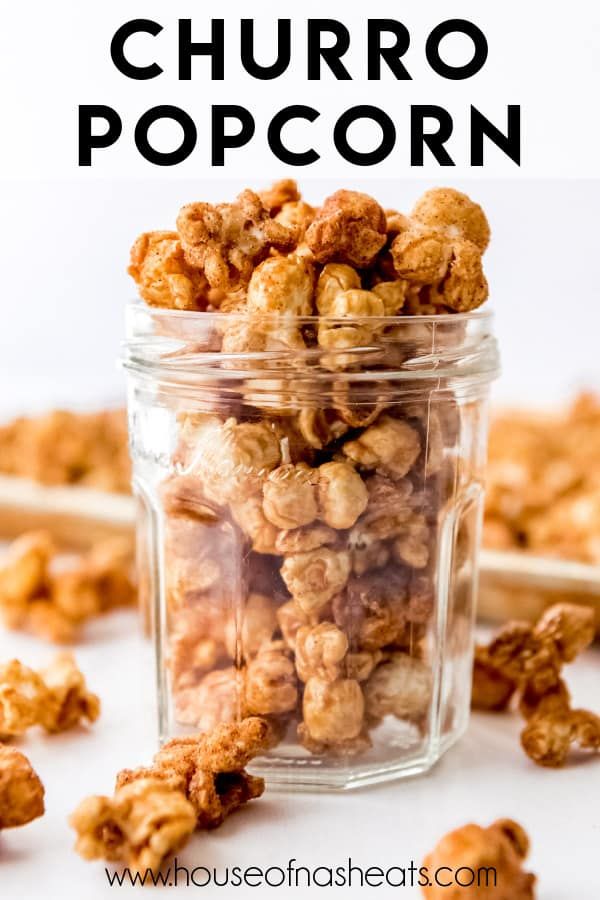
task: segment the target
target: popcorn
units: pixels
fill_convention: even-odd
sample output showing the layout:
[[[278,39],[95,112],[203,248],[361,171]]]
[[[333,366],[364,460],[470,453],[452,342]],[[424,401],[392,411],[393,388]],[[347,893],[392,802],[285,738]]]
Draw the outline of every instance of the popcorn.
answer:
[[[437,188],[425,192],[415,205],[410,217],[426,227],[437,229],[453,238],[460,238],[473,242],[483,254],[489,243],[490,237],[490,228],[482,208],[466,195],[451,188]]]
[[[341,754],[354,752],[360,745],[359,739],[363,728],[364,710],[364,697],[358,681],[351,679],[340,679],[333,682],[313,675],[306,683],[303,699],[303,723],[299,731],[301,739],[309,745],[319,745]]]
[[[326,524],[333,528],[340,529],[351,528],[366,508],[368,500],[367,490],[361,477],[349,464],[341,462],[329,462],[320,466],[318,470],[318,495],[320,515]]]
[[[331,622],[323,622],[315,626],[302,626],[297,629],[294,642],[296,670],[300,679],[306,683],[313,675],[329,681],[335,681],[342,673],[344,659],[348,650],[348,640],[344,632]]]
[[[147,869],[158,871],[165,860],[183,846],[196,827],[196,815],[192,804],[187,800],[184,792],[176,788],[176,781],[148,777],[119,787],[112,798],[104,796],[92,796],[81,802],[70,818],[70,823],[77,833],[76,850],[86,860],[103,859],[113,862],[123,862],[134,872],[144,873]]]
[[[21,735],[32,726],[40,724],[50,734],[74,728],[84,720],[92,723],[98,718],[100,711],[100,702],[98,697],[88,691],[84,676],[77,667],[71,654],[64,653],[58,655],[50,665],[38,672],[34,671],[15,659],[0,667],[0,735],[5,737]]]
[[[403,316],[451,314],[482,302],[485,286],[481,266],[485,218],[478,207],[456,192],[433,192],[417,205],[414,217],[382,208],[369,195],[338,190],[316,210],[303,201],[293,180],[285,179],[258,195],[246,191],[232,204],[190,204],[178,218],[179,260],[205,283],[202,300],[207,310],[206,350],[210,353],[219,400],[203,398],[204,385],[177,409],[177,445],[161,490],[167,611],[168,673],[175,721],[205,733],[257,714],[268,718],[272,743],[296,730],[300,744],[311,753],[339,758],[366,751],[382,735],[408,721],[416,733],[426,720],[432,700],[430,627],[436,598],[436,542],[440,519],[453,495],[452,477],[456,467],[458,414],[441,415],[451,401],[434,404],[416,363],[435,344],[452,349],[441,321],[403,328]],[[195,740],[183,739],[164,748],[170,760],[122,779],[177,776],[179,787],[197,807],[192,780],[207,799],[204,814],[208,823],[221,809],[215,778],[197,773]],[[537,692],[550,686],[556,670],[551,653],[521,702],[536,706]],[[253,787],[245,780],[236,781],[235,796],[245,796]],[[398,390],[392,374],[402,369],[408,380]],[[84,596],[84,578],[74,592]],[[510,695],[518,689],[511,674]]]
[[[529,840],[523,828],[511,819],[501,819],[486,828],[473,824],[466,825],[446,835],[423,861],[423,866],[431,873],[445,869],[454,873],[464,867],[471,872],[488,872],[490,879],[468,889],[457,884],[446,886],[432,884],[422,888],[423,896],[429,900],[460,900],[467,890],[471,897],[482,900],[534,900],[536,876],[523,870],[523,863],[529,851]],[[495,870],[496,876],[494,880],[491,870]]]
[[[263,486],[263,510],[267,520],[282,529],[292,529],[311,524],[318,515],[316,488],[317,475],[305,463],[284,465],[270,472]]]
[[[213,206],[207,203],[193,203],[182,207],[177,220],[177,227],[186,260],[189,264],[202,270],[210,285],[214,288],[229,290],[249,281],[253,267],[266,257],[271,247],[283,251],[292,250],[295,234],[271,218],[257,195],[249,190],[242,192],[234,203]]]
[[[318,312],[321,316],[331,316],[331,308],[336,297],[340,294],[350,290],[362,289],[360,274],[350,266],[338,263],[329,263],[323,267],[318,279],[316,289],[316,305]]]
[[[193,470],[202,478],[205,492],[209,499],[218,504],[246,499],[260,489],[262,481],[270,471],[278,466],[281,461],[281,449],[276,435],[266,422],[239,422],[230,417],[223,425],[212,427],[197,446],[198,451],[193,462]]]
[[[488,284],[482,269],[481,253],[476,245],[469,241],[464,240],[452,242],[452,250],[447,273],[430,291],[429,298],[433,304],[442,304],[457,312],[467,312],[480,306],[488,297]]]
[[[297,681],[293,663],[287,648],[283,642],[275,641],[269,644],[263,644],[254,658],[248,663],[245,675],[245,709],[249,715],[266,715],[287,713],[294,709],[298,700]]]
[[[352,191],[340,190],[329,197],[318,211],[316,217],[306,233],[306,241],[318,262],[323,263],[337,261],[364,268],[372,264],[377,254],[385,244],[386,224],[385,214],[377,202],[367,195]]]
[[[292,179],[281,179],[271,185],[270,188],[259,191],[258,195],[262,204],[269,212],[275,218],[286,204],[300,201],[301,197],[296,181]]]
[[[298,316],[308,316],[312,313],[313,271],[309,263],[297,256],[277,256],[267,259],[254,270],[248,286],[247,305],[249,311],[257,313],[281,313]]]
[[[72,560],[61,560],[49,534],[45,532],[31,532],[21,536],[10,547],[4,561],[0,566],[0,613],[7,627],[30,631],[48,640],[59,642],[75,640],[79,626],[86,620],[118,606],[134,604],[136,592],[133,582],[130,541],[126,539],[108,539],[95,545],[88,553],[75,556]]]
[[[484,531],[484,542],[489,545],[600,564],[600,402],[592,395],[583,394],[574,400],[569,409],[553,414],[511,412],[500,415],[491,423]]]
[[[437,231],[417,226],[413,226],[408,230],[401,233],[395,238],[391,246],[391,251],[395,272],[400,279],[421,285],[431,285],[441,281],[446,275],[452,256],[452,246],[449,240]]]
[[[44,803],[44,788],[39,778],[26,756],[14,748],[0,744],[0,831],[7,828],[22,826],[43,815],[45,810]]]
[[[421,445],[418,433],[407,422],[384,415],[376,423],[365,430],[357,439],[346,442],[342,448],[345,455],[351,460],[363,468],[385,470],[395,477],[401,478],[407,474],[421,452]]]
[[[309,614],[317,610],[331,600],[345,585],[350,573],[350,558],[347,552],[334,550],[327,547],[321,547],[315,550],[286,557],[281,568],[281,576],[293,597],[303,611]]]
[[[366,683],[364,690],[366,714],[369,719],[378,721],[390,714],[407,721],[422,725],[428,713],[432,689],[432,678],[430,668],[420,660],[411,656],[407,653],[395,653],[377,667]]]
[[[528,721],[521,735],[521,743],[528,756],[540,765],[556,767],[564,764],[572,744],[579,744],[582,749],[600,752],[600,717],[586,710],[572,710],[568,689],[561,677],[562,665],[571,662],[592,642],[594,635],[594,623],[592,610],[564,603],[555,605],[545,612],[535,626],[526,623],[510,622],[503,626],[487,647],[478,647],[475,655],[473,708],[500,711],[506,709],[515,695],[519,696],[519,710]]]
[[[206,308],[208,301],[208,292],[209,286],[203,272],[187,263],[178,234],[173,232],[158,231],[143,234],[137,239],[131,250],[131,259],[128,272],[134,279],[139,288],[140,294],[149,305],[166,308],[197,310]]]

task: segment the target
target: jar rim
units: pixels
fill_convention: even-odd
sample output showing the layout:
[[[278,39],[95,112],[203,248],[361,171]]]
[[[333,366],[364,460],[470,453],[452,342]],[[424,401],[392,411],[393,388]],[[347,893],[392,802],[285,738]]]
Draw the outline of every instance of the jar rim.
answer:
[[[364,321],[383,326],[395,325],[436,324],[450,325],[451,323],[462,324],[473,321],[490,322],[495,318],[495,310],[487,308],[480,308],[466,312],[460,312],[445,314],[419,315],[336,317],[319,315],[299,316],[289,312],[278,312],[250,311],[241,312],[213,310],[214,311],[177,309],[149,305],[136,296],[126,304],[126,311],[140,311],[152,318],[170,319],[193,322],[198,321],[216,321],[238,323],[253,321],[281,323],[283,319],[286,324],[293,323],[299,325],[335,324]]]

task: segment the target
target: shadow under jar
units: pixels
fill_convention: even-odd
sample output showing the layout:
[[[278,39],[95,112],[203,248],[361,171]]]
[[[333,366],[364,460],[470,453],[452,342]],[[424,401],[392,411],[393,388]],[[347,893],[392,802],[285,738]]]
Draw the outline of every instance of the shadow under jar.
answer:
[[[272,723],[273,749],[253,766],[273,784],[302,789],[343,789],[427,771],[464,732],[469,716],[474,606],[486,444],[488,388],[499,366],[488,312],[429,317],[325,319],[158,310],[135,304],[129,308],[125,364],[129,374],[129,418],[135,489],[139,502],[138,533],[156,643],[161,740],[212,729],[217,723],[260,714]]]

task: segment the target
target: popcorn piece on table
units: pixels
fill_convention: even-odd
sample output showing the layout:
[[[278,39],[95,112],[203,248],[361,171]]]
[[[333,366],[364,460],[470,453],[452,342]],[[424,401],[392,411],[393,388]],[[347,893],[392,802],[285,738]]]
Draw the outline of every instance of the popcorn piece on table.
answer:
[[[12,747],[0,744],[0,830],[24,825],[44,814],[44,788],[37,774],[33,769],[26,756]]]
[[[515,695],[519,697],[519,708],[527,723],[521,735],[522,748],[536,763],[550,767],[564,765],[572,745],[577,744],[583,750],[600,751],[600,717],[588,711],[573,709],[567,687],[561,677],[562,665],[571,662],[591,643],[594,635],[594,620],[592,611],[586,608],[564,603],[549,608],[534,627],[528,623],[508,622],[486,647],[478,647],[475,655],[473,708],[500,711],[506,709]]]
[[[5,737],[22,735],[31,726],[40,725],[51,734],[75,727],[85,720],[91,723],[97,719],[100,713],[100,701],[96,695],[88,691],[84,676],[77,667],[71,654],[64,653],[58,655],[50,665],[36,673],[15,659],[0,667],[0,735]]]
[[[429,900],[461,900],[465,895],[477,900],[534,900],[536,876],[523,870],[523,864],[529,850],[529,839],[523,828],[511,819],[501,819],[486,828],[473,824],[466,825],[447,834],[424,860],[423,865],[432,873],[445,867],[452,873],[463,867],[476,873],[475,883],[470,887],[430,885],[422,888],[422,895]],[[483,877],[480,884],[476,883],[478,869]],[[493,873],[490,869],[496,869],[496,878]],[[484,881],[487,872],[488,884]]]

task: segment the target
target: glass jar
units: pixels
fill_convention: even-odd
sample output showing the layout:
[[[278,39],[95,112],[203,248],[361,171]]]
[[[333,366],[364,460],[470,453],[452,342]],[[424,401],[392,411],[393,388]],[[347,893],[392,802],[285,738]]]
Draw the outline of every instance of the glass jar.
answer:
[[[464,731],[469,717],[474,608],[485,458],[488,389],[499,368],[489,313],[351,320],[162,310],[135,304],[129,307],[125,364],[128,371],[130,437],[139,510],[138,525],[142,582],[150,599],[156,645],[160,740],[207,730],[219,722],[260,714],[272,723],[272,750],[253,767],[275,786],[342,789],[427,771]]]

